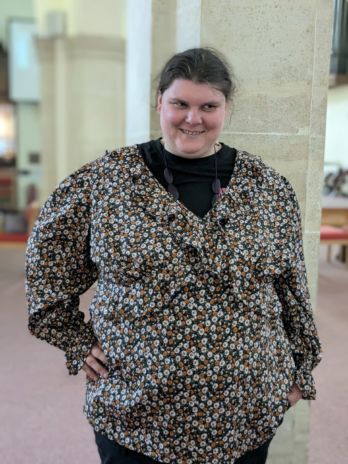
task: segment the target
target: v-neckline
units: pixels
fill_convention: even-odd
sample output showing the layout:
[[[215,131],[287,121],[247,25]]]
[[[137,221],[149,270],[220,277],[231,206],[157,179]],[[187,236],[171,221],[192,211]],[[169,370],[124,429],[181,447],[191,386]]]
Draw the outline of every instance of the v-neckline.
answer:
[[[197,215],[185,206],[179,199],[177,201],[165,188],[158,180],[146,163],[142,156],[141,151],[138,145],[135,145],[137,158],[135,161],[146,179],[152,186],[154,193],[154,197],[162,199],[170,206],[176,209],[180,209],[183,215],[193,220],[197,223],[203,226],[210,222],[210,218],[214,216],[217,212],[216,209],[220,206],[223,199],[227,196],[235,196],[235,188],[238,184],[238,180],[240,177],[239,168],[242,158],[241,156],[243,152],[237,149],[236,150],[234,168],[230,179],[222,194],[215,204],[211,207],[203,217]]]

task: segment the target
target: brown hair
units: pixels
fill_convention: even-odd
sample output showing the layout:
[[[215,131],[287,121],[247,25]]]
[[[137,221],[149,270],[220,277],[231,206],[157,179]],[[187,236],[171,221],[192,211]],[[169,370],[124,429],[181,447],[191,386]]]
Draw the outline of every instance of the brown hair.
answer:
[[[157,89],[157,95],[163,94],[165,90],[169,88],[175,79],[186,79],[195,82],[209,84],[223,93],[227,101],[231,101],[236,88],[233,74],[231,68],[224,57],[213,48],[204,47],[206,48],[193,48],[174,55],[167,61],[160,74]]]

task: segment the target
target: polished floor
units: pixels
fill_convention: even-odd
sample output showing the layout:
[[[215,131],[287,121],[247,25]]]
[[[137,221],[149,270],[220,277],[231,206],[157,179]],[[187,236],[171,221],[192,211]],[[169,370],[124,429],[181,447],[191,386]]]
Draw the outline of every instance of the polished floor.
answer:
[[[319,275],[318,305],[316,313],[316,317],[323,350],[322,361],[316,369],[315,373],[318,389],[317,401],[312,402],[310,431],[309,454],[309,464],[348,464],[348,316],[348,268],[336,261],[328,264],[321,257]]]
[[[23,285],[24,277],[24,248],[18,245],[14,247],[0,246],[0,344],[1,379],[0,386],[1,409],[0,434],[0,463],[8,464],[96,464],[98,460],[91,430],[82,413],[84,382],[83,375],[71,377],[66,372],[62,353],[29,335],[26,327],[27,321],[25,297]],[[316,316],[324,350],[322,363],[315,371],[318,388],[318,401],[312,402],[311,415],[311,431],[309,447],[309,464],[348,464],[348,371],[347,367],[348,339],[348,270],[338,262],[328,264],[321,258],[319,281],[319,296]],[[90,295],[85,295],[82,306],[87,306]]]

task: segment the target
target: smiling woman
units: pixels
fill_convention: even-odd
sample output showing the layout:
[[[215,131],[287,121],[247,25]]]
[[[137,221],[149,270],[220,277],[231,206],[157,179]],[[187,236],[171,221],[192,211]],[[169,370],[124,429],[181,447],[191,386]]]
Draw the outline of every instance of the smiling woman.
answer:
[[[198,83],[184,79],[176,79],[168,89],[158,95],[158,101],[157,108],[160,115],[160,123],[163,136],[163,140],[165,149],[175,155],[192,159],[205,157],[214,154],[214,147],[222,130],[227,112],[228,107],[228,103],[222,92],[213,88],[210,84]]]
[[[320,347],[310,305],[302,247],[300,211],[295,194],[287,180],[265,164],[259,157],[229,146],[219,140],[234,90],[233,78],[225,61],[214,49],[196,48],[174,55],[164,67],[160,77],[157,94],[162,138],[115,150],[84,166],[63,181],[44,205],[29,241],[27,256],[27,289],[29,309],[29,328],[34,335],[64,350],[69,372],[76,375],[82,368],[87,375],[86,415],[95,432],[102,464],[150,463],[193,464],[265,464],[269,445],[288,408],[301,399],[315,399],[315,388],[311,371],[320,360]],[[78,299],[97,279],[97,288],[90,310],[90,321],[84,322]]]

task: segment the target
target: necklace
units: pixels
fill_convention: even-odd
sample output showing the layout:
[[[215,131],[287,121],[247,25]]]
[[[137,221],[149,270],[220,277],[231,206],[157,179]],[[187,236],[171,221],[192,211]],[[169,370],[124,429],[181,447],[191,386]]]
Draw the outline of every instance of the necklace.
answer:
[[[167,183],[167,191],[172,194],[172,195],[177,201],[179,198],[179,192],[173,182],[174,180],[173,174],[171,170],[168,166],[167,159],[164,146],[162,152],[165,166],[164,171],[164,178]],[[219,196],[221,189],[221,182],[218,177],[217,170],[218,172],[217,165],[217,148],[220,149],[222,145],[218,142],[214,144],[214,155],[215,173],[215,177],[211,185],[213,194],[211,201],[212,206],[215,204]],[[162,146],[163,144],[161,140]]]

